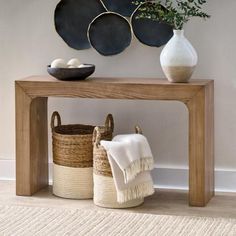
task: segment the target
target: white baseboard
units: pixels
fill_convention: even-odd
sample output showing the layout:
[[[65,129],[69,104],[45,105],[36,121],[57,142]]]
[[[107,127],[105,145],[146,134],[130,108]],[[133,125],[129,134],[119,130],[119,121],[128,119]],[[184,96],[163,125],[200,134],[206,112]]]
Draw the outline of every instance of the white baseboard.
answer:
[[[156,167],[152,172],[153,179],[156,187],[159,188],[176,189],[180,189],[187,190],[188,188],[188,168],[182,168]],[[215,172],[215,191],[218,192],[236,192],[236,170],[216,169]]]
[[[152,172],[154,183],[156,188],[173,189],[181,189],[188,190],[188,169],[183,167],[176,168],[161,166],[163,167],[156,167]],[[236,192],[236,170],[216,169],[215,172],[215,183],[216,191],[221,192]],[[0,180],[15,180],[15,160],[0,160]],[[52,162],[49,165],[49,169],[50,183],[52,178]]]

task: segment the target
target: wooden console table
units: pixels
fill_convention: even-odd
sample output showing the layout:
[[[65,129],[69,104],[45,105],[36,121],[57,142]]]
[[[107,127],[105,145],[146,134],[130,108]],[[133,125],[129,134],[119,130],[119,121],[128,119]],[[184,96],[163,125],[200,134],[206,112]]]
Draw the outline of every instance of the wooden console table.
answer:
[[[69,82],[59,81],[49,76],[35,76],[20,80],[15,82],[16,96],[16,195],[30,196],[48,185],[48,132],[47,109],[47,97],[66,97],[83,98],[106,99],[169,100],[181,101],[188,107],[189,113],[189,204],[192,206],[205,206],[214,194],[214,85],[213,81],[207,80],[193,80],[189,83],[185,84],[170,84],[166,80],[152,79],[98,78],[91,78],[85,81]]]

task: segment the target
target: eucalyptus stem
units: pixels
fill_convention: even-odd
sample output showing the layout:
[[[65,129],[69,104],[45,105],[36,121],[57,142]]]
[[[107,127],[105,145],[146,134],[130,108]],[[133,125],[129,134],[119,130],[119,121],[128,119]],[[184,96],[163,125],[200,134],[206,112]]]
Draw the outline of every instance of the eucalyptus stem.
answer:
[[[193,17],[198,17],[205,20],[211,16],[202,11],[202,6],[208,1],[204,0],[161,0],[156,0],[152,1],[144,0],[135,0],[133,4],[140,5],[139,12],[137,18],[145,18],[155,20],[171,25],[174,29],[179,30],[183,29],[184,24],[185,24]]]

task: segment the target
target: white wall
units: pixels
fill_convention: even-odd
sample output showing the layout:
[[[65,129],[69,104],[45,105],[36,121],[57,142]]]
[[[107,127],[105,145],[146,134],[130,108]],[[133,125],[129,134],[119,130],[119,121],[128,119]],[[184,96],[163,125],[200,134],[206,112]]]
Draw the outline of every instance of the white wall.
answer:
[[[93,50],[77,51],[69,48],[55,32],[53,20],[54,8],[59,0],[0,0],[0,106],[1,110],[0,121],[0,159],[15,159],[14,114],[14,80],[34,74],[47,74],[46,66],[52,59],[60,57],[67,59],[74,57],[78,57],[84,62],[96,64],[96,76],[143,77],[163,77],[159,62],[160,49],[147,47],[134,40],[131,46],[122,54],[112,57],[102,57]],[[196,19],[186,26],[186,35],[198,51],[199,57],[199,62],[194,78],[215,79],[215,122],[216,126],[215,135],[215,156],[217,169],[236,170],[236,91],[235,87],[236,81],[236,68],[235,64],[236,42],[235,15],[236,0],[223,1],[219,0],[210,0],[207,10],[213,17],[206,22]],[[65,123],[73,122],[102,123],[105,115],[109,112],[114,114],[116,126],[116,132],[130,132],[136,123],[140,124],[144,132],[149,139],[154,153],[157,166],[176,168],[186,167],[188,155],[187,143],[188,115],[187,110],[183,104],[176,102],[117,101],[105,100],[56,99],[49,99],[49,115],[54,110],[59,110]]]

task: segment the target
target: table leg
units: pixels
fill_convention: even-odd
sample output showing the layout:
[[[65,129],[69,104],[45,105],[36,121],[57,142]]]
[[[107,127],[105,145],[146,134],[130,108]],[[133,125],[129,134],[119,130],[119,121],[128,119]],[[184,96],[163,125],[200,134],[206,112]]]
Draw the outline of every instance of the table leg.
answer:
[[[32,195],[36,192],[48,185],[48,136],[47,113],[47,98],[32,98],[25,93],[21,86],[16,83],[15,85],[16,99],[16,195],[28,196]]]
[[[187,104],[189,111],[189,204],[192,206],[205,206],[208,202],[214,195],[214,84],[212,83],[206,87],[201,89]]]

